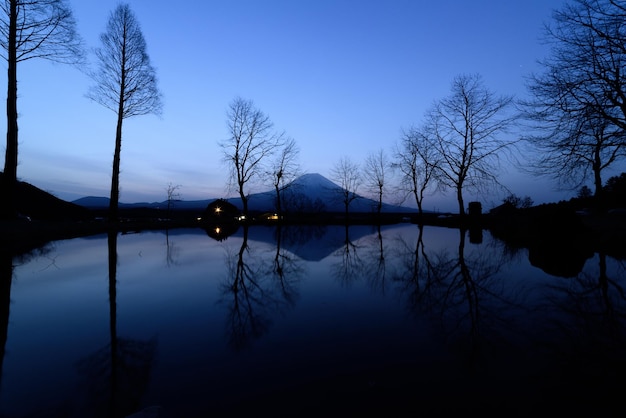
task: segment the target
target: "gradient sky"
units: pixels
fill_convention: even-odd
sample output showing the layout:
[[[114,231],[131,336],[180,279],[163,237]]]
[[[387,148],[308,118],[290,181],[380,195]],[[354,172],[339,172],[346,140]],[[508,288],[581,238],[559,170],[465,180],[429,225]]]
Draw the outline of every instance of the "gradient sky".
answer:
[[[165,201],[167,183],[178,184],[184,201],[226,196],[226,169],[217,143],[227,137],[226,108],[236,95],[251,100],[282,130],[298,141],[302,170],[330,177],[332,166],[344,155],[361,164],[369,153],[381,148],[391,152],[403,129],[419,123],[432,102],[449,94],[452,77],[462,73],[480,73],[487,87],[498,93],[525,97],[525,77],[538,69],[536,62],[548,53],[540,41],[543,24],[550,21],[552,9],[561,7],[563,0],[398,0],[372,1],[310,0],[228,1],[194,0],[176,3],[164,0],[129,0],[129,4],[139,20],[164,98],[163,117],[143,116],[125,119],[121,159],[120,202]],[[76,68],[34,60],[18,66],[19,156],[18,177],[69,201],[86,195],[109,196],[116,114],[84,97],[92,81]],[[79,31],[89,48],[99,46],[99,36],[118,0],[71,0]],[[553,182],[519,174],[511,166],[501,177],[507,186],[519,196],[531,196],[537,204],[572,196],[573,192],[556,194]],[[453,193],[425,198],[425,209],[456,210]],[[481,196],[484,208],[500,202],[502,195]],[[6,84],[6,71],[1,72],[0,80]]]

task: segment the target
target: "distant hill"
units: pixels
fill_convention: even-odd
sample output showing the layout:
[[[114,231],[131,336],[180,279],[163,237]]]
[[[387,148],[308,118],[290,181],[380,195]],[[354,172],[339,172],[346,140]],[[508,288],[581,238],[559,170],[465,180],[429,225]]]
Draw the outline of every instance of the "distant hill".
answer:
[[[343,212],[345,208],[341,199],[342,188],[320,174],[313,173],[302,175],[292,182],[283,193],[286,211],[295,212]],[[261,212],[273,211],[275,207],[275,191],[271,190],[250,195],[248,203],[249,210]],[[109,199],[105,197],[95,197],[91,196],[74,200],[72,203],[91,209],[101,209],[108,208]],[[376,202],[370,198],[359,197],[350,204],[350,212],[357,213],[367,213],[375,211]],[[173,209],[202,210],[218,197],[208,199],[188,201],[182,200],[173,202]],[[119,208],[167,208],[167,201],[160,202],[119,203]],[[386,213],[415,213],[415,209],[402,206],[392,205],[384,203],[382,211]],[[229,198],[228,201],[242,210],[242,203],[240,198]]]
[[[89,219],[92,215],[86,208],[76,204],[65,201],[28,183],[19,181],[18,180],[16,192],[16,209],[21,216],[29,217],[34,220],[80,220]],[[0,173],[0,192],[2,196],[6,196],[5,189],[4,173]]]

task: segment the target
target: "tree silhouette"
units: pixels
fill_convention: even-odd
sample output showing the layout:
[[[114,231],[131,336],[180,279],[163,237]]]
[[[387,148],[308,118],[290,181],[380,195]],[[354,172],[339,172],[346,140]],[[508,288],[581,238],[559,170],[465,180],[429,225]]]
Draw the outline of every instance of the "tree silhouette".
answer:
[[[340,159],[332,169],[332,178],[340,187],[338,193],[345,209],[345,218],[347,223],[349,212],[349,207],[352,202],[358,198],[357,190],[361,183],[361,178],[360,167],[355,163],[351,161],[349,157],[345,156],[340,158]]]
[[[393,166],[399,170],[401,174],[400,181],[400,189],[402,190],[405,200],[411,193],[415,201],[420,215],[423,214],[423,202],[426,191],[436,179],[437,170],[440,164],[439,158],[434,145],[434,142],[425,127],[421,128],[412,128],[403,133],[400,145],[396,149]]]
[[[386,191],[388,172],[391,166],[391,164],[386,154],[383,149],[379,149],[379,150],[368,155],[365,161],[363,173],[368,188],[371,193],[376,196],[376,211],[379,217],[381,215],[384,192]]]
[[[445,186],[455,190],[461,217],[465,215],[463,192],[467,189],[482,190],[490,185],[499,184],[498,179],[501,156],[515,144],[516,139],[507,139],[502,136],[514,121],[514,117],[506,113],[512,102],[512,96],[497,96],[484,86],[481,75],[458,75],[453,81],[451,95],[436,102],[427,119],[428,128],[433,134],[433,145],[440,161],[438,168],[438,179]]]
[[[18,63],[39,58],[57,62],[74,64],[81,63],[83,59],[82,41],[75,29],[75,21],[71,10],[65,0],[5,0],[0,5],[0,45],[3,51],[2,55],[7,63],[7,136],[4,171],[6,185],[5,198],[8,203],[3,206],[7,216],[15,216],[15,185],[17,181],[18,149],[17,71]]]
[[[272,184],[276,193],[276,209],[279,216],[283,215],[284,205],[284,199],[283,192],[291,186],[293,180],[295,180],[300,173],[300,169],[297,160],[299,154],[299,150],[295,141],[293,138],[287,138],[284,142],[276,154],[275,160],[271,162],[270,168],[270,172],[272,180]]]
[[[179,191],[182,186],[180,185],[175,185],[171,182],[166,186],[167,200],[167,217],[170,218],[171,214],[171,209],[176,201],[181,200],[181,194]]]
[[[248,191],[249,183],[255,180],[263,171],[263,164],[268,156],[272,155],[277,147],[281,146],[283,141],[283,134],[276,134],[273,130],[273,124],[268,116],[258,109],[251,100],[247,100],[237,97],[230,103],[227,113],[227,121],[229,132],[229,138],[219,144],[222,149],[224,162],[228,164],[230,169],[230,181],[237,189],[243,205],[242,212],[244,216],[248,216]]]
[[[120,4],[110,15],[105,32],[100,37],[102,46],[95,51],[100,69],[91,76],[96,84],[88,91],[88,97],[117,114],[117,123],[110,198],[109,218],[115,222],[118,218],[120,160],[123,120],[130,117],[149,114],[160,114],[162,110],[161,95],[157,87],[156,74],[146,51],[146,44],[139,23],[128,4]]]
[[[525,139],[539,152],[533,168],[537,174],[550,176],[557,180],[560,186],[575,189],[581,186],[591,174],[595,187],[595,195],[600,202],[602,188],[601,172],[626,156],[626,107],[624,103],[626,81],[624,67],[626,56],[624,25],[626,17],[626,6],[621,2],[610,0],[576,0],[555,12],[553,22],[545,30],[546,41],[552,47],[550,57],[540,62],[543,71],[529,78],[528,88],[532,98],[521,103],[531,128]]]

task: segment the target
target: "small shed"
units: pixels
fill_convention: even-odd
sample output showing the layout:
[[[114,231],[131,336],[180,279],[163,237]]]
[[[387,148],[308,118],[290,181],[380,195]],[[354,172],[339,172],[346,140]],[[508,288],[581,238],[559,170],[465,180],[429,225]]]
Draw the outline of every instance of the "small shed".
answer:
[[[235,221],[238,216],[240,216],[240,211],[236,206],[224,199],[218,199],[208,204],[202,216],[202,220],[207,222],[222,223]]]

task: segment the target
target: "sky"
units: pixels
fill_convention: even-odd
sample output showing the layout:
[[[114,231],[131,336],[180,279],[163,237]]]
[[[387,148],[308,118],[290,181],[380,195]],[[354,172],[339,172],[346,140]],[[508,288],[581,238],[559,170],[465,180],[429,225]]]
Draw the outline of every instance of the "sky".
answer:
[[[166,201],[168,184],[176,185],[183,200],[197,200],[231,196],[226,187],[228,169],[224,164],[218,143],[228,138],[226,109],[235,96],[254,101],[255,106],[269,116],[275,128],[294,138],[300,150],[299,162],[304,173],[319,173],[330,178],[333,167],[344,155],[360,165],[370,153],[383,149],[390,154],[405,128],[418,124],[432,103],[448,95],[453,78],[460,74],[480,73],[486,86],[496,93],[526,97],[526,76],[541,69],[536,62],[549,54],[541,39],[543,25],[550,22],[553,9],[562,7],[564,0],[419,0],[302,0],[234,1],[192,0],[176,3],[166,0],[128,0],[147,42],[147,50],[157,75],[164,106],[162,116],[147,115],[125,119],[121,155],[120,202]],[[117,114],[85,97],[93,81],[79,68],[33,59],[18,65],[19,161],[17,177],[70,202],[82,196],[109,196]],[[79,31],[89,51],[100,45],[99,37],[117,0],[70,0]],[[530,196],[537,204],[574,196],[574,192],[558,193],[554,182],[524,174],[509,163],[499,178],[517,196]],[[423,208],[430,210],[456,210],[454,193],[426,196]],[[478,197],[486,207],[497,205],[504,196],[495,192]],[[1,64],[0,82],[6,83],[6,63]],[[91,51],[88,60],[96,65]]]

